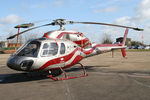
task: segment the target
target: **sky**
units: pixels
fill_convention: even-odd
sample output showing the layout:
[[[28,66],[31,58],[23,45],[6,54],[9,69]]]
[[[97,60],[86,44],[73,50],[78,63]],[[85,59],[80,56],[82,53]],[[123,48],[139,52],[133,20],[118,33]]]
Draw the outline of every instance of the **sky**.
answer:
[[[17,34],[17,30],[13,27],[19,24],[33,22],[36,26],[49,23],[53,20],[63,18],[61,19],[65,19],[75,21],[84,21],[97,22],[110,23],[130,26],[142,28],[145,30],[142,32],[138,32],[131,30],[129,30],[129,35],[127,36],[133,40],[142,42],[142,33],[143,35],[143,40],[145,44],[150,44],[150,0],[2,0],[0,4],[0,40],[6,40],[6,38],[12,34]],[[125,29],[95,25],[67,25],[66,28],[68,30],[76,30],[82,32],[89,37],[91,41],[100,42],[100,41],[103,36],[103,34],[110,34],[112,39],[115,40],[115,38],[125,35],[124,34]],[[43,28],[34,30],[33,33],[37,34],[38,37],[42,36],[44,32],[58,29],[58,27],[56,26],[51,26]],[[29,33],[24,34],[28,35],[32,32],[27,32]],[[23,31],[23,29],[20,30]]]

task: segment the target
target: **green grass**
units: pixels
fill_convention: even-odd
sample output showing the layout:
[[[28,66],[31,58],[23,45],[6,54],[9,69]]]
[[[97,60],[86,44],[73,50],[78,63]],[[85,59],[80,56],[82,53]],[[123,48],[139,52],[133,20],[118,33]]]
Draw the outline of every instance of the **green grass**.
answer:
[[[15,50],[15,47],[10,47],[9,50]],[[8,50],[8,48],[0,48],[0,50]],[[18,48],[17,47],[17,49],[18,49]]]

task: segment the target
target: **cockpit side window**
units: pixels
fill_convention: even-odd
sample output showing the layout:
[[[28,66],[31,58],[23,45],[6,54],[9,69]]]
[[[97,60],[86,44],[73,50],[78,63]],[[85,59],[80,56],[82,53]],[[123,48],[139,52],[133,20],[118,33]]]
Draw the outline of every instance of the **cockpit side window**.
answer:
[[[37,57],[38,55],[39,50],[40,46],[40,42],[36,41],[32,41],[22,49],[17,55],[17,56],[21,56],[32,57]]]
[[[60,54],[64,54],[65,52],[65,44],[63,43],[61,43]]]
[[[58,47],[57,43],[46,43],[43,45],[42,52],[41,56],[46,56],[44,57],[48,56],[52,56],[56,55],[58,51]]]

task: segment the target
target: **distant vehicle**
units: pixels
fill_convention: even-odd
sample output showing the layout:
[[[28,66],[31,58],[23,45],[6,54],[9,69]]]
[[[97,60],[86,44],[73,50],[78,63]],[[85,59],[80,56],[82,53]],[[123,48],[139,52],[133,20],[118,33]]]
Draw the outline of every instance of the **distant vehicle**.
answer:
[[[142,46],[138,46],[138,49],[144,49],[146,47]]]
[[[134,46],[132,46],[132,49],[144,49],[144,46],[138,45]]]
[[[150,46],[147,46],[143,49],[148,49],[146,50],[150,49]]]
[[[129,49],[137,49],[137,47],[136,46],[133,46],[129,47]]]
[[[120,44],[120,42],[115,42],[112,44]]]

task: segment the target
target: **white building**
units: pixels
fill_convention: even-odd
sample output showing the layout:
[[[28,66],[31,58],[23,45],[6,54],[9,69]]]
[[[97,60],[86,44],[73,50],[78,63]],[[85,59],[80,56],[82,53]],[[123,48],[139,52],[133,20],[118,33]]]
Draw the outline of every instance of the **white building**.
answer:
[[[7,45],[7,41],[0,41],[0,48],[7,48],[8,44]]]

